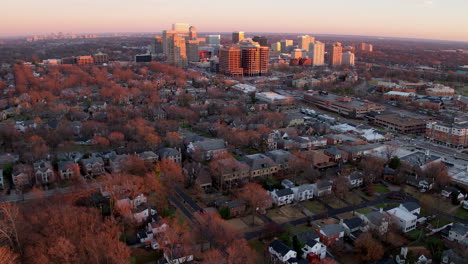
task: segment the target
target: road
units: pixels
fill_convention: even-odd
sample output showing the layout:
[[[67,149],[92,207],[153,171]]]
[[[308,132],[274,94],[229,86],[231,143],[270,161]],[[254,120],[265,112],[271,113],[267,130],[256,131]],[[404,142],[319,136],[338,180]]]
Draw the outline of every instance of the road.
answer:
[[[0,203],[7,202],[23,202],[44,197],[50,197],[59,194],[66,194],[77,193],[85,191],[91,189],[97,189],[98,187],[97,185],[93,184],[89,184],[83,187],[85,188],[77,188],[72,186],[70,187],[59,188],[43,191],[38,193],[36,192],[31,192],[23,194],[8,195],[0,196]]]

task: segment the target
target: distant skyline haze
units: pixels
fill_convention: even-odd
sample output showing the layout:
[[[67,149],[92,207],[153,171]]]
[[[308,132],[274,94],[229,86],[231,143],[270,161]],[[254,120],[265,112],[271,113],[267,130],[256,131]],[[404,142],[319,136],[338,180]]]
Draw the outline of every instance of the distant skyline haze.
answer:
[[[378,36],[463,41],[468,42],[468,1],[464,0],[341,0],[330,1],[304,0],[288,1],[270,0],[248,0],[226,1],[204,0],[53,0],[15,0],[13,1],[3,1],[0,13],[0,36],[12,36],[37,35],[56,32],[91,33],[116,32],[156,32],[170,28],[172,23],[180,22],[193,24],[201,32],[228,32],[233,31],[279,33],[299,33]]]

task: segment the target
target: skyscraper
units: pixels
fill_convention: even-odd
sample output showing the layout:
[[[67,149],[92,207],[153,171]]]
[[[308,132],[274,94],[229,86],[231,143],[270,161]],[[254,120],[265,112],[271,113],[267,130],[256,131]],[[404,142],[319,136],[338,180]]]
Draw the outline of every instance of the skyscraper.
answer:
[[[197,40],[190,40],[186,41],[186,49],[188,62],[198,62],[199,60],[199,44]]]
[[[220,45],[220,41],[221,37],[220,35],[207,35],[206,38],[206,44],[216,45]]]
[[[319,41],[315,41],[309,45],[310,55],[310,56],[312,59],[312,65],[316,66],[320,66],[325,64],[325,44]]]
[[[180,33],[189,33],[190,27],[190,25],[185,23],[176,23],[172,25],[172,30],[175,31],[179,32]]]
[[[293,40],[282,40],[280,41],[281,45],[281,52],[284,53],[290,53],[292,51],[293,47]]]
[[[254,36],[252,40],[255,42],[257,42],[261,45],[260,46],[264,47],[268,47],[268,41],[266,37],[264,36]]]
[[[313,43],[315,41],[315,37],[312,37],[307,35],[303,35],[298,37],[298,48],[301,49],[308,51],[309,51],[310,42],[311,43]]]
[[[303,55],[303,50],[301,49],[294,49],[291,53],[291,57],[294,58],[301,58]]]
[[[268,69],[269,63],[269,47],[258,47],[257,49],[259,53],[260,72],[261,75],[265,75],[268,74],[269,68]]]
[[[156,54],[162,54],[163,52],[163,41],[162,37],[158,36],[156,36],[154,40],[153,47],[153,53]]]
[[[241,65],[244,70],[244,75],[251,76],[255,76],[260,74],[260,58],[258,50],[256,47],[243,47],[242,50],[241,54],[242,62],[241,60]]]
[[[232,35],[232,43],[236,44],[244,39],[244,32],[240,32],[241,31],[237,32],[233,32]]]
[[[331,66],[338,66],[342,64],[342,46],[340,42],[337,42],[333,44],[331,51],[330,58],[330,62]]]
[[[281,43],[279,42],[274,42],[276,43],[272,43],[271,46],[271,50],[273,51],[277,51],[277,52],[281,51]]]
[[[233,76],[242,76],[243,74],[243,69],[241,66],[241,50],[238,48],[231,47],[229,48],[223,48],[219,50],[219,72],[226,75]]]
[[[343,52],[342,59],[342,64],[347,65],[355,65],[355,56],[352,52],[348,51],[344,53]]]
[[[167,50],[167,61],[168,63],[177,67],[186,67],[188,64],[186,46],[186,41],[184,37],[177,34],[174,34],[169,37],[167,41],[168,45]]]
[[[190,26],[189,31],[189,38],[190,40],[194,40],[197,39],[197,31],[195,27],[194,26]]]
[[[372,44],[368,44],[363,42],[360,45],[360,50],[363,51],[369,52],[373,52],[373,46]]]

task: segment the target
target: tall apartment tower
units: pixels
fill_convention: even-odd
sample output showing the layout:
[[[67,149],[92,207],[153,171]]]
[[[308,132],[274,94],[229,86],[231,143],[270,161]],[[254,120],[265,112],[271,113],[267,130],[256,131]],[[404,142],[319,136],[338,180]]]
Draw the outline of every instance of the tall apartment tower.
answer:
[[[190,29],[190,25],[185,23],[176,23],[172,25],[172,30],[180,33],[189,33]]]
[[[255,36],[251,39],[255,42],[257,42],[261,45],[260,46],[264,47],[268,47],[268,41],[266,37],[264,36]]]
[[[330,56],[330,62],[331,66],[338,66],[342,64],[342,46],[340,42],[337,42],[333,44]]]
[[[360,44],[360,51],[366,51],[367,47],[367,44],[363,42]]]
[[[290,53],[292,51],[293,47],[293,40],[282,40],[280,41],[281,45],[281,52],[284,53]]]
[[[298,48],[304,50],[309,51],[310,43],[313,43],[315,41],[315,37],[312,37],[307,35],[303,35],[298,37]]]
[[[188,64],[186,46],[186,41],[184,37],[176,34],[169,37],[167,43],[168,41],[167,54],[167,61],[168,63],[177,67],[186,67]]]
[[[189,31],[189,38],[190,40],[194,40],[197,39],[197,31],[195,27],[194,26],[190,26]]]
[[[310,56],[312,59],[312,65],[316,66],[320,66],[325,64],[325,44],[319,41],[315,41],[309,45],[310,55]]]
[[[371,44],[367,44],[367,47],[366,51],[371,52],[373,52],[373,45]]]
[[[269,62],[269,47],[258,47],[257,49],[259,54],[260,72],[261,75],[265,75],[268,74],[269,68],[268,70]]]
[[[347,65],[355,65],[355,55],[350,51],[346,51],[348,52],[343,53],[342,58],[342,64]]]
[[[188,62],[197,62],[200,60],[199,57],[199,44],[197,40],[189,40],[187,41],[186,42],[186,49]]]
[[[241,66],[241,51],[239,48],[231,47],[229,48],[223,48],[219,50],[219,72],[226,75],[233,76],[242,76],[243,74],[243,69]]]
[[[241,41],[244,40],[244,32],[238,31],[240,32],[233,32],[232,35],[232,43],[235,44],[236,44]]]
[[[249,76],[256,76],[260,74],[260,55],[257,47],[243,47],[242,50],[241,54],[242,62],[241,60],[241,65],[244,70],[244,75]]]
[[[153,53],[156,54],[162,54],[163,52],[163,41],[162,37],[158,36],[156,36],[154,40],[153,47]]]
[[[363,51],[369,52],[373,52],[373,46],[372,44],[368,44],[363,42],[360,45],[360,50]]]
[[[207,35],[206,38],[206,44],[216,45],[220,45],[220,41],[221,37],[220,35]]]

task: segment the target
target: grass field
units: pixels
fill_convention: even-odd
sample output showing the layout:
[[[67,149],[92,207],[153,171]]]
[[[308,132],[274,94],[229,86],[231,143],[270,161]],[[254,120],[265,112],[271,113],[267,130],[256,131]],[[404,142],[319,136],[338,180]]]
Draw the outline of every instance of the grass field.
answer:
[[[396,207],[400,204],[394,203],[385,203],[381,204],[375,205],[376,208],[383,208],[392,207]]]
[[[153,250],[149,251],[142,249],[136,249],[132,251],[132,255],[130,261],[133,264],[142,264],[157,263],[157,260],[163,256],[160,252]]]
[[[354,205],[359,204],[363,201],[362,200],[359,196],[354,193],[350,193],[346,196],[345,200],[349,203]]]
[[[302,205],[313,213],[315,214],[319,214],[325,211],[326,210],[324,206],[318,202],[316,201],[311,201],[310,200],[302,202]]]
[[[377,193],[384,194],[390,192],[390,190],[385,186],[381,184],[376,184],[375,186],[375,190]]]
[[[341,208],[346,206],[348,205],[339,199],[340,198],[335,197],[331,197],[333,198],[326,199],[322,201],[324,202],[333,208],[338,209],[336,208]]]
[[[357,191],[360,195],[369,200],[373,200],[375,198],[370,196],[369,196],[361,190],[356,190],[356,193]]]
[[[362,208],[357,210],[357,212],[361,213],[362,214],[366,214],[372,212],[372,209],[365,207],[367,208]]]
[[[455,216],[463,219],[468,220],[468,210],[466,209],[464,209],[460,207],[461,208],[459,208],[452,214]]]

